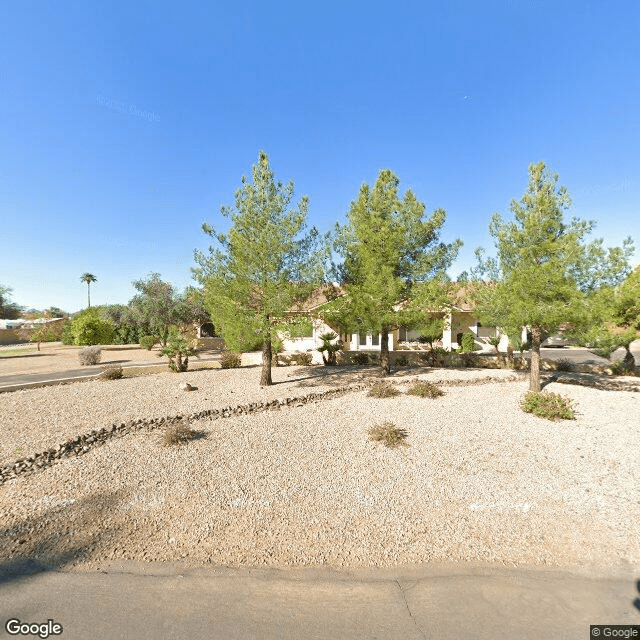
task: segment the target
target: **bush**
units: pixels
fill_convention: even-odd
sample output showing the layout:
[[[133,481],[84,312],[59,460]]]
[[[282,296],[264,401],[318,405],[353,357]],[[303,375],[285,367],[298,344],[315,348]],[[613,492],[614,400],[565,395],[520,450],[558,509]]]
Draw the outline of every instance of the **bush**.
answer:
[[[384,382],[380,382],[375,384],[369,391],[368,396],[378,398],[387,398],[394,397],[400,395],[400,392],[393,386],[389,384]]]
[[[111,322],[103,319],[99,316],[99,311],[92,309],[86,309],[76,316],[71,322],[71,332],[73,336],[74,344],[81,346],[84,345],[96,345],[111,344],[115,336],[114,326]]]
[[[105,368],[100,375],[100,378],[106,380],[112,380],[119,379],[123,378],[123,370],[122,366],[118,365],[113,365]]]
[[[295,353],[291,355],[291,359],[296,365],[305,366],[310,366],[312,363],[312,355],[309,353]]]
[[[424,398],[436,398],[444,395],[444,392],[437,386],[431,383],[424,381],[419,381],[410,387],[407,392],[409,394],[418,396]]]
[[[406,355],[402,354],[396,358],[396,363],[395,361],[396,366],[408,366],[409,362],[408,358]]]
[[[369,364],[369,354],[365,352],[360,352],[352,354],[351,359],[354,364],[359,365],[365,365]]]
[[[97,346],[90,346],[82,349],[78,352],[78,356],[80,364],[84,366],[95,365],[99,363],[101,358],[101,353],[102,349]]]
[[[322,356],[324,365],[327,366],[335,366],[337,363],[337,355],[343,348],[343,344],[341,340],[335,342],[331,342],[339,336],[333,332],[327,332],[319,336],[323,343],[318,349]]]
[[[575,419],[572,403],[571,399],[563,397],[558,394],[541,392],[534,392],[530,391],[525,396],[521,406],[524,411],[550,420],[565,419]]]
[[[187,371],[189,356],[193,355],[194,351],[192,347],[176,328],[172,328],[168,338],[167,344],[158,355],[169,357],[169,369],[174,372],[178,373]]]
[[[404,441],[408,435],[406,430],[396,427],[394,423],[387,421],[379,425],[375,425],[368,430],[368,433],[371,440],[383,443],[386,447],[395,448],[400,445],[407,446],[409,445]]]
[[[139,343],[141,348],[148,350],[151,350],[159,341],[159,337],[149,335],[141,336]]]
[[[276,338],[272,340],[271,347],[273,361],[275,362],[276,366],[280,366],[279,357],[278,357],[283,351],[284,347],[283,342],[281,339]],[[289,364],[288,362],[285,364]]]
[[[292,356],[289,356],[280,354],[280,355],[275,356],[274,360],[277,367],[278,366],[287,366],[291,365],[292,361]]]
[[[241,355],[237,353],[228,351],[224,351],[220,357],[220,362],[221,368],[225,369],[234,368],[239,368],[241,365]]]
[[[187,424],[181,423],[171,424],[166,426],[163,437],[163,441],[166,446],[177,445],[183,444],[193,439],[200,437],[201,433],[190,428]]]
[[[474,353],[462,352],[460,356],[463,367],[478,367],[478,354]]]
[[[60,339],[63,345],[74,345],[74,337],[71,325],[71,321],[64,322],[64,325],[61,334]]]
[[[561,358],[555,362],[555,370],[557,371],[570,372],[575,370],[574,363],[567,358]]]
[[[473,333],[469,332],[465,332],[462,336],[461,345],[461,353],[471,353],[475,351],[475,337]]]

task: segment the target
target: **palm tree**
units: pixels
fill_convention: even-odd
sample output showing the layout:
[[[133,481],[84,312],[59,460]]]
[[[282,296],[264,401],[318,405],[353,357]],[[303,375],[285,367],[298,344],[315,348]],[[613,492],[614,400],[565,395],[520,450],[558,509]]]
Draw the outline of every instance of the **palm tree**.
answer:
[[[87,283],[88,289],[88,306],[90,309],[90,284],[97,281],[97,279],[93,274],[86,272],[81,276],[81,281]]]

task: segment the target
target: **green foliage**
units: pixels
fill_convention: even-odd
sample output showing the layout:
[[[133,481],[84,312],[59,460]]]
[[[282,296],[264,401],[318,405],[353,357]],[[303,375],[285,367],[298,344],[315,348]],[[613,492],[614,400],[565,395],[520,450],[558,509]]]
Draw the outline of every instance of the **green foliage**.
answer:
[[[530,391],[525,396],[521,406],[524,411],[549,420],[566,419],[566,420],[575,419],[575,416],[571,399],[563,397],[558,394],[551,393]]]
[[[402,354],[396,357],[395,365],[400,366],[408,366],[409,362],[408,358],[406,355]]]
[[[433,344],[442,339],[444,327],[444,318],[432,318],[425,324],[420,327],[421,334],[417,339],[420,344],[428,344],[430,349],[434,349]]]
[[[62,329],[60,337],[60,341],[61,341],[63,345],[74,345],[74,337],[72,329],[72,323],[69,319],[69,321],[65,322]]]
[[[134,344],[139,343],[140,338],[144,333],[147,328],[139,324],[128,305],[114,304],[99,307],[100,313],[103,319],[110,321],[114,326],[114,333],[113,344]]]
[[[223,351],[220,357],[220,362],[221,368],[226,369],[233,368],[237,368],[241,367],[241,355],[237,353],[229,351]]]
[[[497,257],[485,259],[483,249],[477,249],[478,266],[474,271],[475,283],[469,287],[479,316],[484,325],[502,327],[509,336],[519,332],[523,326],[530,326],[533,338],[530,388],[537,392],[540,388],[539,344],[548,336],[557,333],[561,325],[570,322],[575,328],[583,326],[588,317],[588,295],[604,284],[615,285],[627,273],[629,257],[633,251],[633,243],[629,237],[620,248],[603,249],[601,239],[587,244],[583,241],[593,228],[594,223],[573,218],[568,224],[564,219],[564,212],[571,204],[566,188],[557,186],[558,175],[549,173],[544,163],[530,164],[528,188],[520,201],[512,200],[511,207],[514,221],[504,221],[499,214],[494,214],[489,229],[495,240]],[[478,280],[480,276],[488,277],[494,286],[486,286]]]
[[[276,181],[266,153],[261,150],[257,164],[252,167],[252,183],[243,176],[241,187],[235,192],[235,207],[221,207],[222,215],[231,219],[232,225],[227,234],[218,233],[208,224],[203,225],[203,231],[217,240],[221,248],[210,247],[208,256],[197,250],[194,256],[199,267],[194,270],[194,276],[204,287],[205,305],[214,324],[231,350],[244,351],[248,345],[258,342],[264,346],[261,385],[271,384],[271,343],[276,336],[297,337],[308,327],[308,318],[288,312],[297,304],[308,298],[316,285],[323,282],[323,253],[317,249],[319,237],[314,227],[307,235],[300,237],[306,226],[308,199],[304,196],[296,207],[291,207],[294,190],[293,181],[285,185]]]
[[[123,378],[123,367],[119,365],[110,365],[104,369],[100,375],[100,378],[104,380],[114,380]]]
[[[178,373],[187,371],[188,367],[189,356],[195,354],[194,350],[184,337],[180,333],[177,328],[172,327],[168,336],[168,341],[166,346],[160,351],[159,356],[164,356],[169,358],[169,369],[174,372]]]
[[[327,332],[319,336],[323,343],[318,349],[322,356],[324,365],[327,366],[335,366],[337,363],[336,354],[343,349],[343,344],[341,340],[333,342],[338,336],[333,332]]]
[[[95,365],[99,363],[101,358],[101,348],[97,346],[89,346],[78,351],[78,357],[80,364],[84,366],[88,366]]]
[[[462,243],[457,241],[449,245],[439,242],[439,234],[446,217],[445,211],[441,208],[425,219],[425,206],[409,189],[401,199],[398,193],[399,178],[386,168],[380,172],[373,189],[366,184],[362,185],[357,199],[352,202],[346,226],[337,225],[334,249],[343,259],[342,264],[334,268],[336,276],[345,288],[345,295],[324,307],[320,315],[329,324],[337,324],[351,332],[363,330],[381,334],[381,366],[383,374],[389,374],[388,334],[397,325],[414,326],[426,319],[427,312],[442,307],[446,301],[446,268],[450,265]]]
[[[461,346],[461,353],[470,353],[475,351],[475,335],[471,332],[465,332],[462,337]]]
[[[147,350],[151,350],[159,341],[159,338],[156,336],[146,335],[141,337],[139,341],[140,347]]]
[[[284,347],[283,340],[277,338],[273,338],[271,345],[272,357],[273,357],[277,367],[280,364],[278,356],[282,353]],[[286,361],[285,364],[289,364]],[[284,358],[281,359],[284,360]]]
[[[84,345],[98,345],[111,344],[115,333],[114,324],[101,318],[99,310],[88,308],[76,315],[71,322],[71,326],[70,331],[73,337],[73,344],[81,346]]]
[[[389,421],[387,421],[379,425],[372,426],[368,431],[369,436],[372,441],[381,442],[388,448],[396,448],[401,445],[406,446],[409,445],[405,441],[408,436],[408,434],[406,430],[399,428],[393,423]]]
[[[444,393],[437,385],[424,381],[418,381],[408,389],[407,394],[414,395],[424,398],[436,398],[444,395]]]
[[[13,289],[6,286],[0,285],[0,319],[15,319],[19,318],[24,307],[18,305],[10,300]]]
[[[389,384],[383,383],[377,383],[372,387],[367,395],[371,397],[380,398],[389,398],[394,397],[400,395],[400,392],[393,386]]]
[[[141,279],[133,282],[133,286],[139,293],[129,301],[129,312],[126,320],[137,323],[139,335],[154,335],[158,336],[160,344],[166,346],[171,327],[176,326],[181,329],[185,329],[191,324],[208,321],[202,294],[196,289],[188,288],[180,295],[171,284],[162,280],[159,273],[152,273],[145,279]]]

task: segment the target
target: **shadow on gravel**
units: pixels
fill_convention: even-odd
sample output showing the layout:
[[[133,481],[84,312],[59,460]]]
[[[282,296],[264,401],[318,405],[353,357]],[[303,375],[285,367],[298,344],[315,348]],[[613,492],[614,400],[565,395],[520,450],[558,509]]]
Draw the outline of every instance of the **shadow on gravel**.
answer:
[[[124,496],[121,491],[103,494],[94,494],[71,504],[59,501],[40,515],[26,518],[7,528],[0,529],[0,584],[23,579],[46,570],[59,570],[69,564],[87,559],[96,547],[105,548],[112,545],[124,533],[114,527],[105,526],[107,514],[113,511],[122,500]]]
[[[640,611],[640,597],[637,597],[633,602],[634,605],[637,610]],[[636,588],[638,592],[639,595],[640,593],[640,579],[636,581]]]
[[[320,367],[308,370],[308,375],[296,375],[303,372],[297,372],[288,379],[275,384],[287,382],[298,382],[296,386],[301,388],[314,387],[319,384],[337,387],[344,387],[353,384],[362,383],[363,381],[383,378],[379,366],[352,366]],[[426,373],[433,369],[426,367],[413,368],[392,369],[391,375],[385,378],[391,380]]]
[[[50,353],[35,353],[31,354],[24,354],[4,355],[0,355],[0,360],[6,359],[19,358],[41,357],[44,356],[53,356],[57,354]]]

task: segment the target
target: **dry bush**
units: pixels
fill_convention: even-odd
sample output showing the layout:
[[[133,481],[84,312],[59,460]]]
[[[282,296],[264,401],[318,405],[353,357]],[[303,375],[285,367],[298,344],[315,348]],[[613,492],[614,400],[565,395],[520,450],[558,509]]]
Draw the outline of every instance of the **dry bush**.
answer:
[[[369,437],[372,441],[381,442],[388,448],[395,448],[401,445],[404,446],[410,446],[405,441],[408,435],[407,431],[397,427],[394,423],[387,421],[379,425],[375,425],[368,430]]]
[[[375,384],[369,391],[368,396],[378,398],[389,398],[394,397],[400,395],[400,392],[393,386],[389,384],[384,382],[380,382]]]

